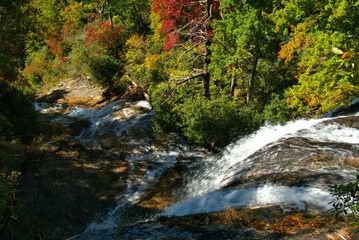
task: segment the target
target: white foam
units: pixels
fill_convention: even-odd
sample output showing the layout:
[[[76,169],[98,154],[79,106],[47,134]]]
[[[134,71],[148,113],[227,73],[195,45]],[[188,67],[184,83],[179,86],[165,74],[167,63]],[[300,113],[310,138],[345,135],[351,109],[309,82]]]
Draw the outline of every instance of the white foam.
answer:
[[[262,127],[255,133],[243,138],[228,146],[221,155],[211,159],[211,163],[204,172],[190,183],[187,190],[187,194],[190,196],[198,196],[218,189],[222,186],[223,180],[227,178],[231,175],[230,170],[234,165],[242,164],[241,168],[250,168],[251,162],[246,161],[249,156],[268,145],[277,141],[282,138],[294,136],[294,134],[303,129],[309,129],[322,120],[312,120],[299,120],[291,122],[283,126],[281,125],[276,126],[266,125]]]
[[[294,137],[298,137],[318,141],[333,143],[346,143],[359,144],[359,129],[343,127],[335,124],[323,125],[320,123],[328,119],[312,119],[310,120],[299,120],[290,122],[283,126],[273,126],[267,125],[262,127],[256,132],[246,137],[239,140],[227,147],[221,155],[211,158],[209,162],[202,171],[197,173],[184,190],[186,201],[175,204],[174,206],[167,210],[168,214],[182,215],[197,212],[205,212],[221,210],[226,207],[241,206],[250,206],[268,204],[293,204],[300,209],[304,209],[307,203],[326,209],[329,207],[327,200],[331,199],[330,193],[322,189],[318,186],[310,188],[268,185],[260,186],[254,189],[234,189],[220,190],[224,182],[229,180],[231,176],[246,169],[250,169],[253,159],[251,156],[260,150],[263,151],[278,143],[278,141]],[[344,154],[352,155],[344,149],[337,154]]]
[[[176,215],[181,216],[196,213],[219,211],[228,208],[243,206],[250,207],[268,205],[282,205],[291,206],[301,210],[306,210],[306,206],[309,204],[323,210],[327,210],[331,208],[330,202],[334,200],[328,191],[319,188],[297,187],[293,187],[268,184],[257,188],[230,190],[222,190],[209,193],[203,196],[192,198],[174,205],[167,208],[165,214],[168,215]]]

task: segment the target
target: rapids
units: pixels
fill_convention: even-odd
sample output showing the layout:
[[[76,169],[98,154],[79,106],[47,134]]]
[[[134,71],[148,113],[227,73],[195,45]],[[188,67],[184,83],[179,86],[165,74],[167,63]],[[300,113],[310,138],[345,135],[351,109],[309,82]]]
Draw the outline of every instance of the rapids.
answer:
[[[329,191],[329,185],[343,183],[354,178],[359,164],[359,129],[351,123],[359,122],[359,113],[349,116],[293,121],[283,125],[264,125],[258,131],[234,142],[228,146],[218,155],[211,154],[202,149],[194,149],[187,146],[180,138],[174,137],[175,140],[161,139],[153,132],[151,119],[154,114],[148,102],[119,100],[97,109],[89,109],[77,107],[64,110],[62,105],[52,106],[36,102],[36,110],[52,116],[53,121],[59,121],[68,126],[75,120],[86,119],[90,124],[75,138],[89,147],[96,147],[124,157],[131,167],[131,175],[127,180],[127,189],[119,194],[117,207],[99,215],[83,234],[94,234],[98,231],[110,231],[115,228],[149,220],[158,215],[184,215],[193,213],[217,211],[237,206],[250,207],[265,205],[279,205],[286,209],[297,209],[315,212],[324,212],[330,209],[333,198]],[[173,191],[176,197],[174,201],[161,211],[137,211],[136,206],[145,192],[157,182],[165,171],[174,167],[178,163],[189,166],[182,182]]]

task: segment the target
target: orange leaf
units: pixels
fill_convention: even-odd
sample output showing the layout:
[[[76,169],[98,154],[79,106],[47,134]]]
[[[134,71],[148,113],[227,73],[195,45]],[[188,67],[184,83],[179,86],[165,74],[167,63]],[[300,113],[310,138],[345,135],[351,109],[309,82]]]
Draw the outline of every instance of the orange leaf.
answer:
[[[342,55],[342,59],[344,59],[347,55],[348,54],[350,53],[350,50],[346,52]]]

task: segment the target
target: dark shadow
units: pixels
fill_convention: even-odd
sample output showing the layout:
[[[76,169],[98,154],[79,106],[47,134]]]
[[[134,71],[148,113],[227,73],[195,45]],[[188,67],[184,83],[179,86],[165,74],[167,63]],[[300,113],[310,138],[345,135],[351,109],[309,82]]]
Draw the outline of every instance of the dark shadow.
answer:
[[[117,199],[127,186],[126,180],[129,174],[128,163],[115,154],[110,154],[100,150],[88,149],[80,143],[64,139],[43,143],[31,151],[23,155],[19,168],[21,172],[20,190],[16,198],[23,203],[19,218],[19,223],[9,228],[16,232],[7,234],[23,239],[37,239],[33,231],[37,229],[36,235],[41,234],[47,239],[64,239],[83,232],[99,213],[105,213],[116,206]]]
[[[51,93],[37,99],[38,102],[45,102],[49,104],[54,104],[60,99],[64,98],[65,94],[69,93],[69,91],[62,89],[58,90],[56,90],[51,92]]]

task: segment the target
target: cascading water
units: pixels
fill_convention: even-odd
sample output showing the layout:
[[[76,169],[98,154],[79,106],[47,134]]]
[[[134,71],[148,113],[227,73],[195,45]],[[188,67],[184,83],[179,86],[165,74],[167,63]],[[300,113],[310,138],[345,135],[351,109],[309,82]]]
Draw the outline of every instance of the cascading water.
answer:
[[[289,156],[281,156],[281,161],[290,164],[298,164],[292,169],[288,170],[275,164],[266,167],[265,174],[282,173],[292,171],[300,172],[301,161],[317,154],[322,151],[338,158],[356,159],[359,145],[359,130],[351,127],[344,127],[334,123],[330,124],[325,123],[328,119],[299,120],[291,122],[283,126],[264,126],[255,133],[239,140],[226,148],[221,155],[211,157],[202,171],[195,174],[186,189],[186,197],[181,201],[167,208],[166,215],[183,215],[200,212],[218,211],[228,207],[241,206],[253,206],[271,204],[292,205],[304,211],[309,203],[321,209],[327,210],[331,207],[329,203],[333,198],[328,191],[328,187],[312,181],[311,186],[285,186],[281,184],[274,184],[268,181],[254,187],[241,187],[240,181],[236,187],[221,189],[228,183],[252,170],[254,164],[259,160],[264,166],[263,159],[276,163],[279,154],[283,154],[280,144],[291,139],[299,139],[321,144],[306,151],[304,145],[298,150],[305,153],[301,155],[292,148]],[[317,167],[313,171],[330,174],[334,173],[339,174],[345,179],[350,179],[355,176],[355,167],[347,170],[335,168],[331,165],[323,164],[323,166]],[[341,144],[347,144],[351,144],[352,149],[336,148],[330,148],[326,145]],[[256,174],[260,175],[262,169],[256,166],[257,170]],[[314,161],[318,160],[313,157]],[[306,171],[310,171],[307,167]]]
[[[235,206],[282,205],[304,210],[324,211],[330,208],[329,202],[333,199],[328,190],[328,185],[334,183],[342,183],[354,177],[356,173],[356,167],[347,163],[359,161],[359,129],[346,126],[335,121],[347,121],[345,117],[293,121],[281,126],[264,125],[258,131],[231,144],[221,154],[213,156],[203,151],[191,151],[184,145],[168,141],[164,144],[153,136],[151,132],[153,111],[146,101],[134,101],[118,100],[99,109],[72,108],[65,115],[53,116],[55,120],[68,124],[74,119],[87,119],[91,124],[75,139],[122,156],[124,147],[132,150],[126,152],[125,159],[130,165],[131,171],[126,190],[119,193],[118,206],[92,223],[84,233],[90,236],[98,231],[109,231],[121,225],[147,220],[155,216],[158,212],[140,214],[132,212],[134,207],[150,186],[154,184],[165,171],[181,161],[185,164],[191,163],[196,170],[187,174],[187,183],[176,190],[179,200],[166,208],[160,214],[171,215],[182,215],[200,212],[216,211]],[[46,114],[61,110],[62,106],[51,107],[37,104],[36,108]],[[144,166],[144,173],[138,174],[138,165]],[[358,118],[359,114],[355,114],[353,118]],[[118,142],[125,145],[117,146]]]
[[[97,219],[87,228],[85,232],[100,231],[113,228],[121,224],[128,224],[143,220],[145,216],[130,216],[134,206],[139,200],[142,195],[161,175],[165,170],[172,167],[179,161],[187,162],[190,160],[204,158],[204,152],[191,152],[187,150],[187,146],[174,141],[158,139],[154,135],[152,129],[152,118],[153,114],[152,109],[149,103],[145,101],[130,101],[122,99],[108,104],[99,109],[88,109],[81,107],[75,107],[68,109],[64,106],[60,104],[54,106],[43,103],[35,103],[35,109],[45,114],[51,115],[52,121],[60,121],[66,126],[71,126],[74,120],[85,120],[89,122],[88,127],[84,128],[79,135],[74,137],[78,141],[82,142],[89,147],[94,147],[123,156],[130,166],[130,173],[127,181],[127,187],[123,192],[119,193],[118,201],[118,205]],[[142,213],[146,216],[149,214]]]

